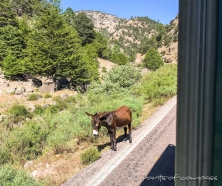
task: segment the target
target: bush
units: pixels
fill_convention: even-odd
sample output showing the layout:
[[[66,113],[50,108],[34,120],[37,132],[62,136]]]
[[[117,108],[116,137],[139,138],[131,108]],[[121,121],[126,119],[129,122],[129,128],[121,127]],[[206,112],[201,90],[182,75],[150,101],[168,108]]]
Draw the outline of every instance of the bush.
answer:
[[[12,122],[17,123],[25,119],[26,118],[31,117],[31,115],[28,111],[24,105],[15,104],[8,110],[10,111],[8,111],[10,115],[10,119],[12,119]]]
[[[106,67],[103,66],[101,71],[102,73],[106,73],[107,71]]]
[[[5,154],[10,154],[8,161],[14,161],[12,162],[18,161],[34,159],[35,158],[42,154],[43,147],[45,143],[48,132],[37,124],[32,122],[26,124],[22,127],[18,128],[15,130],[11,131],[8,137],[3,146],[3,150],[4,154],[2,154],[2,158],[5,158]]]
[[[44,112],[47,114],[54,114],[60,111],[61,110],[62,110],[59,105],[55,104],[57,105],[50,105],[46,108]]]
[[[40,182],[39,183],[36,181],[24,171],[23,170],[19,170],[13,167],[12,165],[7,164],[0,167],[0,185],[3,186],[42,186],[45,184]]]
[[[123,65],[121,66],[117,66],[113,67],[107,75],[103,78],[106,82],[107,84],[111,82],[115,84],[118,84],[119,87],[126,88],[130,87],[139,81],[141,77],[139,70],[134,67],[127,65]]]
[[[42,97],[40,94],[32,93],[31,95],[30,93],[28,100],[31,101],[35,101]]]
[[[89,164],[95,161],[101,157],[101,153],[99,152],[97,148],[93,147],[89,149],[85,151],[85,152],[81,154],[81,160],[83,164]]]
[[[150,49],[149,49],[143,61],[143,63],[144,67],[145,67],[151,70],[156,70],[162,66],[163,66],[164,63],[163,62],[160,55],[157,50],[156,50],[152,48]]]
[[[118,53],[114,52],[111,56],[110,62],[111,60],[112,62],[120,65],[124,65],[128,63],[128,59],[126,55],[122,53]]]
[[[47,98],[52,98],[52,95],[50,93],[46,93],[44,96],[44,98],[49,99]]]
[[[44,112],[44,108],[40,105],[35,105],[35,109],[33,113],[39,115],[40,115]]]
[[[134,89],[133,92],[143,96],[144,97],[150,100],[163,98],[170,97],[173,95],[175,95],[177,90],[177,65],[173,64],[167,64],[162,67],[155,72],[152,72],[144,76],[142,80],[141,85],[136,88],[138,89]]]

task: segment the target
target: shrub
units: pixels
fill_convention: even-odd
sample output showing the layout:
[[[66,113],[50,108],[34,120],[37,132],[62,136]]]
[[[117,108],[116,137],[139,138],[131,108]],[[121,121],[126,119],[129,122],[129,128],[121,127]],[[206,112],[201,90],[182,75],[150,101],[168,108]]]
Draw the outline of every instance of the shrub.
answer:
[[[97,148],[93,147],[91,148],[90,148],[83,153],[81,155],[81,160],[83,164],[89,164],[95,161],[101,157],[101,153],[99,152]]]
[[[33,113],[39,115],[40,115],[44,112],[44,108],[40,105],[35,105],[35,109]]]
[[[123,65],[121,66],[117,66],[113,67],[107,75],[105,75],[103,79],[109,84],[111,82],[120,86],[118,87],[127,88],[131,86],[140,80],[141,76],[140,71],[134,67],[127,65]]]
[[[49,99],[47,98],[52,98],[52,95],[50,93],[46,93],[44,96],[44,98]]]
[[[150,49],[149,49],[143,61],[143,63],[144,67],[145,67],[151,70],[156,70],[162,66],[163,66],[164,63],[163,62],[160,55],[157,50],[156,50],[152,48]]]
[[[136,88],[138,89],[135,89],[131,92],[137,93],[140,95],[144,96],[147,99],[151,100],[155,99],[159,99],[162,97],[166,98],[167,97],[171,97],[171,96],[176,94],[177,88],[177,65],[173,64],[167,64],[162,67],[155,72],[152,72],[144,76],[142,80],[141,85]]]
[[[15,104],[8,110],[10,111],[8,111],[10,115],[10,119],[12,119],[12,122],[17,123],[25,119],[26,118],[31,117],[31,115],[28,111],[24,105]]]
[[[106,67],[103,66],[101,71],[102,73],[106,73],[107,71]]]
[[[39,183],[36,181],[24,171],[23,170],[19,170],[13,167],[12,165],[7,164],[0,167],[0,185],[5,186],[38,186],[42,186],[45,184],[42,182],[43,183],[39,182]]]
[[[47,114],[54,114],[60,111],[62,109],[58,106],[60,105],[55,104],[57,105],[50,105],[46,108],[44,112]]]
[[[3,147],[3,150],[6,154],[6,152],[10,152],[10,154],[11,160],[15,161],[28,160],[36,158],[37,156],[42,154],[43,147],[48,133],[45,129],[41,127],[38,124],[31,122],[26,124],[22,127],[16,129],[11,132],[10,133]]]
[[[122,53],[118,53],[114,52],[111,56],[111,59],[110,60],[114,63],[121,65],[124,65],[128,63],[128,59],[126,55]]]
[[[42,97],[40,94],[32,93],[31,95],[30,93],[28,100],[31,101],[35,101]]]

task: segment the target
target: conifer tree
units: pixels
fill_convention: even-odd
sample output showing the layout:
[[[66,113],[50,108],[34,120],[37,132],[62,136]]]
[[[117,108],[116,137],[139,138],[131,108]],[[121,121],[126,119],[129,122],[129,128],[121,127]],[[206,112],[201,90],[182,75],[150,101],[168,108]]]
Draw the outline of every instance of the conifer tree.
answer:
[[[33,74],[37,74],[46,76],[51,77],[66,77],[69,75],[71,62],[73,59],[77,59],[77,57],[73,57],[73,55],[78,55],[78,51],[81,42],[78,37],[77,32],[71,27],[66,24],[64,18],[59,14],[59,10],[54,6],[50,5],[51,6],[47,7],[37,19],[33,31],[28,39],[26,52],[27,56],[25,60],[26,67],[28,73]]]
[[[162,59],[161,58],[160,53],[159,55],[158,51],[153,48],[149,49],[143,61],[143,63],[144,67],[145,67],[151,70],[155,70],[159,68],[164,64]]]
[[[95,63],[94,59],[96,59],[97,55],[93,56],[93,57],[89,55],[88,50],[82,50],[81,41],[78,36],[77,31],[66,23],[64,16],[60,14],[58,8],[51,5],[42,12],[42,13],[37,19],[34,26],[33,30],[28,39],[27,43],[27,47],[25,51],[27,56],[25,59],[26,72],[33,75],[41,75],[57,79],[63,77],[67,77],[71,78],[71,82],[75,85],[87,84],[95,77],[93,76],[98,76],[98,67],[95,68]]]
[[[75,16],[76,16],[74,11],[69,7],[68,7],[63,14],[64,17],[66,21],[69,25],[74,27],[74,22]]]
[[[74,26],[78,33],[79,37],[82,41],[82,45],[85,46],[87,44],[88,44],[92,43],[95,37],[94,25],[93,24],[91,20],[92,19],[90,19],[86,16],[84,12],[82,12],[78,14],[75,17]]]
[[[10,1],[8,0],[2,0],[4,1],[0,3],[0,65],[3,69],[3,71],[6,75],[11,76],[21,75],[22,73],[22,69],[24,69],[20,66],[22,65],[21,60],[23,57],[24,40],[20,32],[18,23],[15,15],[10,5]],[[13,73],[11,67],[13,67]]]
[[[92,44],[89,44],[81,48],[80,53],[79,60],[78,58],[78,63],[74,63],[71,70],[71,77],[70,75],[72,85],[73,85],[76,87],[80,87],[82,91],[85,91],[86,89],[86,85],[90,83],[90,82],[94,80],[98,80],[99,75],[98,71],[98,67],[99,65],[97,59],[98,56],[97,55],[96,50]]]

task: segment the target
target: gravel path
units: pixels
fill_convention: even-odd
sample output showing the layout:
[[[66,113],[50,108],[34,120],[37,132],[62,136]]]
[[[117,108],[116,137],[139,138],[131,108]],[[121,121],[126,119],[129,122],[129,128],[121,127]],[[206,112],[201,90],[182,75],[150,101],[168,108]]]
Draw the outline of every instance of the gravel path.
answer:
[[[140,126],[137,130],[133,130],[132,136],[133,142],[131,146],[128,141],[126,142],[121,142],[117,143],[117,152],[112,151],[110,150],[103,153],[100,159],[86,167],[79,173],[70,179],[61,186],[97,186],[95,185],[104,186],[163,186],[173,186],[175,181],[167,179],[167,176],[174,176],[175,145],[176,119],[176,97],[174,97],[163,106],[158,109],[156,113],[155,113]]]

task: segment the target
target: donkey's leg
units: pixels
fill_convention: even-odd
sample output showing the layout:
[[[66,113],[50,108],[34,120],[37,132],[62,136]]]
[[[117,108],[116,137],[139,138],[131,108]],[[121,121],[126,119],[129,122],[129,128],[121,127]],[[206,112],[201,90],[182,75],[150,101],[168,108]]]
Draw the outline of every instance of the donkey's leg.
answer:
[[[124,130],[124,141],[128,140],[127,139],[127,127],[125,125]]]
[[[129,133],[129,143],[132,143],[132,132],[131,121],[128,125]]]
[[[113,139],[113,132],[110,130],[109,129],[110,141],[111,145],[110,143],[110,149],[113,149],[114,148]]]
[[[113,129],[113,137],[114,149],[112,150],[116,151],[117,150],[116,137],[116,129]]]

